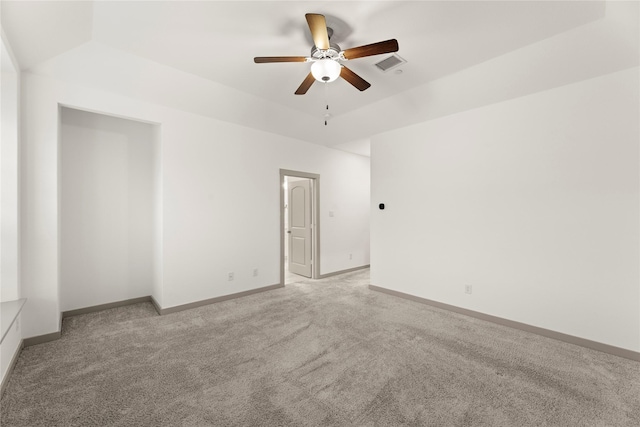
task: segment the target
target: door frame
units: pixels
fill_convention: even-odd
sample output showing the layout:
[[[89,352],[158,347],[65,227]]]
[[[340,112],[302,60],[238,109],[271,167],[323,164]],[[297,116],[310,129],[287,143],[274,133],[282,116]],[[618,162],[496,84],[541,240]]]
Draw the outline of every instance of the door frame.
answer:
[[[320,217],[319,212],[320,190],[320,175],[311,173],[284,169],[280,169],[279,187],[280,191],[280,284],[285,286],[285,247],[284,243],[285,227],[285,216],[284,202],[285,196],[284,189],[285,177],[307,178],[312,181],[311,189],[312,219],[312,243],[311,247],[312,255],[312,267],[311,271],[312,279],[319,279],[320,271]]]

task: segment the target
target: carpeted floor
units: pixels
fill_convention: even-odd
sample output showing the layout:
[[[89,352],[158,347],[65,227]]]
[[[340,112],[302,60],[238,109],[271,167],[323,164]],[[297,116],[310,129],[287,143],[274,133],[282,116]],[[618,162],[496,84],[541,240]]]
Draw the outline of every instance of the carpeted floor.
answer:
[[[24,349],[1,402],[1,426],[281,426],[360,425],[503,426],[640,426],[640,363],[477,320],[368,290],[368,269],[319,281],[301,281],[276,290],[161,317],[146,303],[65,319],[61,340]]]

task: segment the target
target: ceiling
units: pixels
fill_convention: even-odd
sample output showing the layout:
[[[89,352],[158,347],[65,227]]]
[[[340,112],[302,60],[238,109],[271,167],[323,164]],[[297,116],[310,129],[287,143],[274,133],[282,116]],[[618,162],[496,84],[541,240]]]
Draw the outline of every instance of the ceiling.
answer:
[[[111,73],[127,72],[135,61],[160,64],[207,81],[239,100],[229,107],[243,110],[228,120],[307,141],[346,149],[366,155],[366,146],[370,135],[423,119],[425,114],[404,113],[394,115],[395,105],[414,106],[416,112],[430,109],[429,97],[415,96],[446,77],[526,47],[604,20],[609,4],[601,1],[577,2],[539,1],[535,2],[435,1],[253,1],[159,1],[35,2],[2,0],[2,26],[22,69],[43,72],[55,58],[82,54],[86,61],[82,66],[84,74],[96,67],[96,74],[108,67]],[[373,64],[390,55],[383,55],[349,61],[347,66],[373,85],[361,93],[341,79],[327,85],[316,82],[305,96],[295,96],[294,92],[309,71],[309,63],[253,64],[253,56],[308,56],[312,43],[304,15],[308,12],[324,14],[334,33],[332,40],[344,49],[393,38],[399,41],[399,55],[408,62],[397,68],[403,73],[379,71]],[[332,116],[326,128],[322,120],[327,102]],[[96,57],[110,58],[98,69]],[[557,82],[549,81],[546,86],[566,84],[566,79]],[[583,72],[576,69],[576,79],[584,78]],[[540,90],[535,84],[528,82],[532,89]],[[602,58],[593,57],[591,62],[596,63]],[[637,32],[637,3],[635,24]]]

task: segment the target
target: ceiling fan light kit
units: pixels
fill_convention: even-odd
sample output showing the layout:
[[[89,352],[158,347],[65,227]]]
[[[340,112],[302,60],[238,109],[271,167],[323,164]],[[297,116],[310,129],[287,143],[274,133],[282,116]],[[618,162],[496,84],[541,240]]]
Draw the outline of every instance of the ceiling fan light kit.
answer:
[[[399,48],[397,40],[393,39],[349,49],[342,51],[338,45],[330,42],[330,38],[333,33],[333,29],[327,28],[325,16],[318,14],[307,14],[305,15],[314,43],[310,57],[296,56],[274,57],[254,57],[254,63],[301,62],[312,62],[310,72],[296,91],[296,95],[304,95],[315,81],[326,83],[332,82],[341,77],[360,91],[364,91],[372,85],[342,64],[343,61],[387,53],[397,52]]]
[[[338,62],[334,60],[329,58],[317,60],[311,65],[311,72],[313,76],[317,81],[327,83],[335,81],[340,75],[341,71],[341,66]]]

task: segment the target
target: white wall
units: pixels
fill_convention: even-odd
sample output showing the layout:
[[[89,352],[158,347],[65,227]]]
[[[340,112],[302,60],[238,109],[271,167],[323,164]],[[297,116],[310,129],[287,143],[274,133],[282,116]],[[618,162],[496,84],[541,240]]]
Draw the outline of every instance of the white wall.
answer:
[[[25,337],[35,336],[57,331],[60,308],[58,289],[58,189],[57,104],[160,124],[162,207],[162,270],[161,306],[166,308],[190,302],[280,283],[280,196],[279,169],[288,169],[320,174],[322,186],[320,203],[322,212],[327,213],[330,207],[341,213],[331,224],[324,220],[321,232],[321,274],[368,263],[369,158],[364,157],[247,128],[179,110],[26,72],[23,77],[24,210],[23,215],[23,290],[29,301],[23,312]],[[235,272],[234,282],[227,281],[227,273]],[[259,268],[259,277],[253,277],[253,268]],[[353,261],[348,259],[348,252],[354,253]]]
[[[372,140],[372,284],[413,295],[636,351],[640,350],[639,203],[639,71],[637,67],[574,84],[453,115],[376,136]],[[472,295],[464,295],[465,284],[474,286]],[[383,212],[376,207],[381,201],[387,205]]]
[[[0,82],[0,238],[0,301],[12,301],[21,297],[20,282],[20,236],[19,231],[20,219],[19,186],[20,134],[19,130],[20,120],[19,110],[20,102],[20,68],[12,53],[11,48],[2,32],[0,48],[0,65],[1,69]],[[22,338],[22,332],[20,326],[21,313],[0,343],[0,382],[4,381],[11,361],[19,350]]]
[[[13,58],[10,47],[6,42],[3,34],[0,55],[1,76],[0,81],[0,117],[1,121],[0,134],[0,245],[0,301],[8,301],[18,299],[20,295],[19,288],[19,201],[18,197],[19,179],[19,131],[19,69]]]
[[[184,115],[178,120],[163,120],[164,234],[164,302],[167,307],[212,297],[279,283],[280,261],[280,196],[279,169],[285,169],[320,174],[321,248],[321,275],[368,263],[369,159],[364,157],[192,115]],[[355,205],[354,213],[330,224],[328,220],[328,206],[336,206],[347,211]],[[344,186],[343,176],[350,176],[354,182]],[[345,246],[353,251],[355,259],[349,260]],[[235,272],[235,281],[227,281],[228,272]],[[254,268],[260,269],[259,277],[253,277]],[[191,291],[184,293],[182,286]]]
[[[155,209],[155,147],[153,125],[134,121],[61,107],[60,158],[60,290],[61,309],[65,311],[151,295],[154,289],[156,240]]]
[[[322,274],[370,264],[369,254],[370,226],[369,220],[370,212],[370,162],[367,157],[366,161],[355,164],[350,164],[343,160],[334,165],[341,172],[322,178],[320,215],[321,219],[321,245],[324,245],[324,236],[330,236],[333,242],[332,251],[322,252],[322,265],[332,265],[336,267],[330,270],[322,269]],[[350,195],[346,198],[335,197],[340,193],[334,192],[327,193],[327,188],[338,188],[344,193]],[[360,237],[357,239],[351,238],[354,234]],[[333,211],[333,217],[329,216],[329,211]],[[363,174],[367,176],[366,180],[362,179]],[[351,254],[352,260],[348,259]]]

